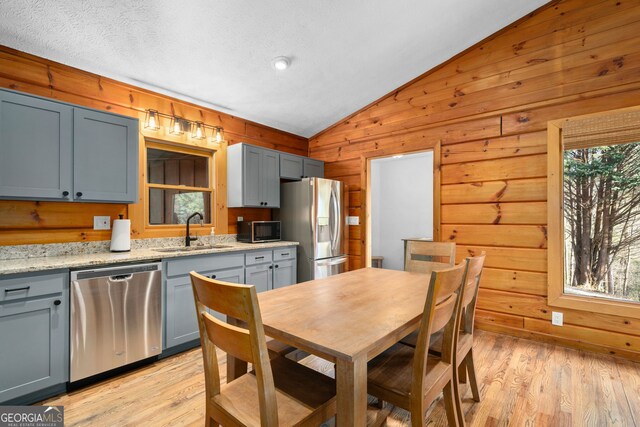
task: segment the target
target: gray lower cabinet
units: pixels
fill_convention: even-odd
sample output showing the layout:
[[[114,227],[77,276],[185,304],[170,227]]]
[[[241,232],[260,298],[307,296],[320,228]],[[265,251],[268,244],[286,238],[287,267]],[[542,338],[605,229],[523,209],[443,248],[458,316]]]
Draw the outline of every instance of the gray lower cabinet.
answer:
[[[251,252],[246,254],[246,284],[252,284],[256,286],[257,292],[269,290],[291,285],[296,283],[296,248],[294,247],[276,249],[272,251],[265,251]]]
[[[137,202],[138,164],[138,119],[102,112],[26,94],[0,89],[0,199],[83,201],[117,203],[133,203]]]
[[[296,260],[282,260],[274,263],[273,274],[273,288],[276,289],[282,287],[288,286],[296,283]]]
[[[280,197],[280,167],[279,152],[272,150],[240,143],[227,148],[227,167],[228,207],[252,207],[275,208],[279,207]]]
[[[19,399],[27,395],[39,395],[40,399],[64,390],[65,384],[68,380],[69,338],[68,300],[69,277],[67,272],[53,274],[21,276],[0,279],[0,403],[28,403],[32,398],[25,402]],[[47,389],[56,391],[46,393]]]
[[[244,253],[236,253],[228,255],[205,255],[165,260],[163,268],[166,275],[165,282],[166,291],[165,298],[165,340],[164,345],[165,349],[199,339],[199,334],[193,294],[189,271],[196,271],[201,274],[221,280],[237,283],[244,283]]]

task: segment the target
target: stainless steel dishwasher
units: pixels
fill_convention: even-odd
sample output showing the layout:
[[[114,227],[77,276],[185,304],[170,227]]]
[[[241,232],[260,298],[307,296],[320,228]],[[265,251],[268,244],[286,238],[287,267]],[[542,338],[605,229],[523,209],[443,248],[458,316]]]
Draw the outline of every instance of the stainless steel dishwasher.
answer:
[[[130,265],[71,272],[70,361],[70,382],[76,381],[159,354],[162,348],[161,263],[149,263],[138,265]]]

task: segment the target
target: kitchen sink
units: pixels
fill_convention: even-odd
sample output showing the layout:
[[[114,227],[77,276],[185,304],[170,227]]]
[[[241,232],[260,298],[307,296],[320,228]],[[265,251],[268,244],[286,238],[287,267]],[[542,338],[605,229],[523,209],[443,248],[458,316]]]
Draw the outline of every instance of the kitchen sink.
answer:
[[[170,248],[152,249],[157,252],[167,253],[188,252],[192,252],[196,251],[216,249],[231,248],[233,245],[218,244],[214,245],[196,246]]]

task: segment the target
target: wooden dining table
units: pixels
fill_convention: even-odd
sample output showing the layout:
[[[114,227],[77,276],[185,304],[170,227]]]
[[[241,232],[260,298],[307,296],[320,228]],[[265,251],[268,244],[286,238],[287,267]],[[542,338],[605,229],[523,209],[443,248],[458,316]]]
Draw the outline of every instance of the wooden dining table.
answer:
[[[337,425],[342,426],[366,426],[367,390],[367,362],[417,328],[423,311],[430,276],[425,274],[373,268],[365,268],[262,293],[258,297],[265,333],[271,337],[336,364],[337,410]],[[228,355],[228,378],[232,379],[246,372],[246,365]]]

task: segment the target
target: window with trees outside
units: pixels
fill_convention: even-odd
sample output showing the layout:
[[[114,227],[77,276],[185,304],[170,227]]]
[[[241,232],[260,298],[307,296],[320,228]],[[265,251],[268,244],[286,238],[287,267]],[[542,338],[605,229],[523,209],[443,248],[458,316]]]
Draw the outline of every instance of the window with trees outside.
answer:
[[[615,307],[620,304],[630,306],[640,301],[640,110],[630,109],[621,111],[568,119],[549,124],[549,231],[549,302],[566,302],[560,305],[577,308],[570,302],[593,303],[602,307],[608,305],[614,308],[610,313],[615,314]]]
[[[195,148],[175,146],[148,141],[146,145],[146,184],[148,215],[148,226],[185,224],[188,217],[195,212],[199,212],[203,215],[205,224],[212,224],[212,206],[214,199],[214,190],[212,176],[213,152]]]

